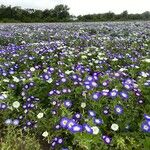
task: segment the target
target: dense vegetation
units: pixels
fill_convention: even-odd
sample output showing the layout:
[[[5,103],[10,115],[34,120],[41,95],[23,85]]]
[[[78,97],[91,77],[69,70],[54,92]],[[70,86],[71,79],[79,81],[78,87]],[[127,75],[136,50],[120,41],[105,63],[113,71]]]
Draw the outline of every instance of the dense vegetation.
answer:
[[[122,21],[141,20],[150,20],[150,12],[148,11],[144,12],[141,14],[128,14],[128,12],[126,11],[124,11],[120,14],[116,14],[112,12],[110,12],[102,14],[89,14],[81,16],[81,15],[76,17],[69,14],[69,10],[68,6],[64,5],[60,4],[62,5],[58,5],[53,9],[46,9],[42,11],[43,10],[27,9],[21,9],[21,7],[14,7],[1,5],[0,8],[0,22],[61,22],[80,21],[90,22],[107,21]]]
[[[106,23],[78,23],[22,24],[1,24],[0,27],[0,149],[3,150],[104,150],[150,150],[150,22],[127,22],[113,23]]]

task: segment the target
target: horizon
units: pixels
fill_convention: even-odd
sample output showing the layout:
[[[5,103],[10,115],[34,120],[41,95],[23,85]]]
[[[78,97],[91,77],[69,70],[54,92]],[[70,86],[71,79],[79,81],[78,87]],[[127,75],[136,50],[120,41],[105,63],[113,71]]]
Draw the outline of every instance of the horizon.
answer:
[[[147,7],[150,5],[147,5],[149,0],[108,0],[88,0],[90,1],[82,0],[83,1],[75,0],[77,1],[69,0],[56,0],[58,1],[52,0],[44,0],[41,2],[38,0],[32,0],[32,2],[29,0],[24,1],[22,0],[0,0],[0,5],[4,4],[3,5],[7,6],[11,5],[12,7],[16,6],[20,6],[23,9],[38,9],[42,10],[47,9],[52,9],[57,5],[61,4],[66,5],[70,8],[69,13],[76,16],[81,15],[94,14],[112,12],[116,14],[119,14],[127,10],[129,14],[136,14],[136,13],[140,14],[146,11],[149,11],[150,9]]]

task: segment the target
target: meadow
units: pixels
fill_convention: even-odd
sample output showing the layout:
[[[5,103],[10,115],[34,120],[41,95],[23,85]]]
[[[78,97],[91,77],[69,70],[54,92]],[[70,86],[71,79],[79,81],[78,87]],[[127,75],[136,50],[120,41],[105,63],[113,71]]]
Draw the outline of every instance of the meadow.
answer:
[[[0,149],[3,150],[150,150],[150,22],[106,22],[102,23],[68,23],[34,24],[0,24]]]

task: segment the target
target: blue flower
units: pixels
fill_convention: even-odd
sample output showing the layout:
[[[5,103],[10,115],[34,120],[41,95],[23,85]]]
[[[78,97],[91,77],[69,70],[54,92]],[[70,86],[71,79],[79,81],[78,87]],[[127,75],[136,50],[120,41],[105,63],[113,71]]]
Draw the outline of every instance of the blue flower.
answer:
[[[89,109],[88,113],[90,117],[95,117],[96,115],[96,113],[94,111],[90,110]]]
[[[124,92],[120,92],[120,96],[124,99],[127,99],[128,97],[128,93],[123,91]]]
[[[12,123],[12,124],[17,126],[19,124],[19,120],[18,119],[14,119]]]
[[[144,117],[146,120],[150,120],[150,115],[144,114]]]
[[[110,97],[114,98],[118,95],[118,91],[117,90],[113,90],[109,93]]]
[[[72,102],[69,100],[65,100],[64,102],[64,106],[68,108],[70,108],[72,106]]]
[[[42,76],[44,80],[49,80],[50,78],[49,74],[45,73],[42,75]]]
[[[88,132],[86,133],[92,134],[93,132],[92,128],[87,124],[83,124],[83,128]]]
[[[150,132],[150,127],[148,123],[147,122],[143,122],[141,125],[141,129],[145,132]]]
[[[82,125],[76,125],[72,126],[71,132],[73,133],[82,132],[83,130],[83,129]]]
[[[112,139],[108,136],[107,135],[103,135],[102,138],[106,144],[110,144]]]
[[[98,100],[99,99],[101,95],[100,96],[100,92],[96,92],[92,94],[92,98],[95,100]]]
[[[118,114],[122,114],[123,112],[123,107],[120,105],[116,105],[115,108],[115,112]]]
[[[67,125],[69,121],[69,119],[65,117],[64,117],[60,120],[60,124],[62,128],[67,128]]]
[[[73,117],[76,121],[77,120],[81,119],[82,115],[80,113],[76,113]]]
[[[70,119],[67,124],[67,129],[70,130],[71,130],[73,126],[77,124],[75,121],[76,120]]]
[[[100,125],[103,123],[103,120],[99,118],[94,118],[93,120],[95,124]]]

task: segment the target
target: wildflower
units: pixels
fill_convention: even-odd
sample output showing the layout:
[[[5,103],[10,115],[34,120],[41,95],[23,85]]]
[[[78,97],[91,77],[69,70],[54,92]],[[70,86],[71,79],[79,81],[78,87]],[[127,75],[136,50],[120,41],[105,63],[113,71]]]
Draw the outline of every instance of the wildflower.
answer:
[[[147,122],[143,122],[141,126],[141,129],[145,132],[150,132],[150,127],[148,123]]]
[[[31,72],[34,72],[35,70],[34,66],[33,68],[32,66],[30,69]]]
[[[94,117],[96,116],[96,113],[94,111],[90,110],[88,112],[89,116]]]
[[[118,105],[116,105],[115,108],[115,112],[118,114],[122,114],[123,113],[123,109],[122,106]]]
[[[18,101],[14,101],[16,102],[12,102],[14,103],[12,104],[14,108],[19,108],[20,107],[20,103]]]
[[[12,119],[7,119],[6,121],[5,119],[5,124],[8,125],[12,124]]]
[[[87,124],[83,124],[83,128],[90,134],[94,133],[93,132],[92,128]]]
[[[63,143],[63,139],[62,138],[58,138],[57,141],[58,144],[62,144]]]
[[[111,125],[111,129],[115,131],[117,131],[119,128],[118,124],[115,124],[115,123]]]
[[[74,125],[76,125],[76,122],[72,119],[68,121],[67,125],[67,129],[71,130]]]
[[[70,100],[66,100],[65,102],[64,100],[64,106],[68,108],[70,108],[72,106],[72,102]]]
[[[124,99],[127,99],[128,98],[128,94],[125,92],[120,92],[120,96]]]
[[[113,98],[117,96],[118,95],[118,91],[117,90],[113,90],[109,93],[110,97],[112,97]]]
[[[44,114],[43,113],[39,113],[37,116],[38,119],[43,118]]]
[[[82,102],[81,104],[81,108],[85,108],[86,107],[86,103]]]
[[[150,120],[150,115],[144,114],[144,117],[146,120]]]
[[[18,83],[20,81],[19,78],[18,78],[14,76],[11,77],[13,77],[13,81]]]
[[[97,92],[92,94],[92,98],[95,100],[98,100],[100,97],[100,92]]]
[[[93,129],[93,134],[96,135],[99,133],[99,128],[96,126],[91,127],[92,131]]]
[[[83,129],[82,125],[76,125],[72,126],[71,132],[72,131],[74,133],[78,132],[82,132],[83,130]]]
[[[65,117],[63,117],[60,121],[60,123],[61,127],[66,128],[67,126],[68,121],[69,123],[69,119]]]
[[[98,118],[95,118],[93,119],[95,124],[100,125],[103,123],[102,119]]]
[[[43,138],[44,137],[47,137],[48,136],[48,132],[46,131],[42,133]]]
[[[111,142],[111,138],[109,136],[105,135],[103,135],[102,138],[106,144],[110,144]]]
[[[80,113],[76,113],[73,118],[76,119],[80,119],[82,115]]]
[[[12,123],[12,124],[17,126],[19,124],[19,120],[18,119],[14,119]]]

